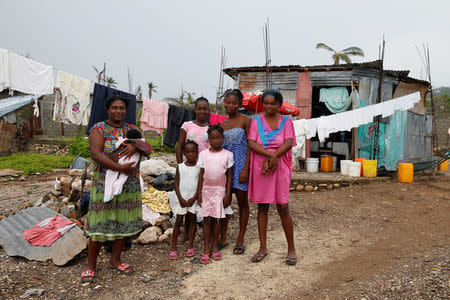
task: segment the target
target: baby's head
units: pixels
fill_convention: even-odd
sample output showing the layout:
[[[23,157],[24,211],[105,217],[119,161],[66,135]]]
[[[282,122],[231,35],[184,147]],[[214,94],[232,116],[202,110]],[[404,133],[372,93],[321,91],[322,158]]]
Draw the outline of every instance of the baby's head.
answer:
[[[189,140],[188,140],[184,143],[183,148],[183,154],[185,155],[186,159],[187,162],[192,164],[196,163],[198,156],[198,145],[195,141]]]
[[[222,127],[218,125],[213,125],[208,128],[207,134],[208,132],[208,138],[212,149],[217,150],[221,148],[222,147],[222,143],[224,139],[224,131]]]
[[[140,134],[139,130],[135,129],[131,129],[127,131],[126,136],[127,139],[141,139],[142,137],[141,132]]]

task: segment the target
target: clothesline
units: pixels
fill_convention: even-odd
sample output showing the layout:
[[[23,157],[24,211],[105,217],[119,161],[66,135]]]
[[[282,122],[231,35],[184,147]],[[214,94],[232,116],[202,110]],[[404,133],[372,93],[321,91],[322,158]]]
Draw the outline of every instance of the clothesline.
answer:
[[[293,149],[297,157],[304,155],[304,150],[305,140],[313,137],[317,134],[320,142],[324,142],[326,138],[328,138],[331,133],[342,131],[349,131],[353,128],[372,122],[374,117],[380,115],[384,118],[394,114],[397,111],[405,111],[414,107],[415,104],[421,101],[420,92],[415,92],[415,93],[404,96],[373,105],[368,106],[340,113],[327,116],[323,116],[318,118],[297,120],[293,121],[294,125],[294,129],[296,134],[297,148]]]

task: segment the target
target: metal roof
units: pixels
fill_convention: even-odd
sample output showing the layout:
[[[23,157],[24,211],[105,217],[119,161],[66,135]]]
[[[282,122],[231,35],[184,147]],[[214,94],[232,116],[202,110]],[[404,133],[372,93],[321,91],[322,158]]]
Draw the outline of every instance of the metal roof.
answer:
[[[24,238],[22,232],[26,229],[30,229],[39,222],[44,220],[57,214],[62,217],[66,218],[52,209],[44,207],[30,207],[12,215],[0,221],[0,244],[9,256],[21,256],[30,260],[43,261],[51,259],[55,265],[61,266],[65,264],[87,247],[87,240],[82,230],[77,226],[72,228],[57,240],[50,247],[42,246],[31,246]]]
[[[36,100],[41,96],[37,95],[27,95],[25,96],[18,96],[1,99],[0,100],[0,117],[2,117],[23,107],[31,103]]]
[[[276,66],[272,66],[268,67],[272,73],[281,72],[308,72],[331,71],[348,71],[352,70],[356,68],[379,69],[381,62],[380,60],[376,60],[369,62],[357,63],[334,65],[326,65],[306,66],[294,65]],[[257,72],[266,72],[267,67],[263,66],[249,66],[247,67],[232,67],[224,69],[223,72],[235,80],[240,73]],[[384,70],[385,74],[401,79],[402,81],[420,83],[418,84],[430,85],[430,83],[426,81],[408,77],[410,70]]]

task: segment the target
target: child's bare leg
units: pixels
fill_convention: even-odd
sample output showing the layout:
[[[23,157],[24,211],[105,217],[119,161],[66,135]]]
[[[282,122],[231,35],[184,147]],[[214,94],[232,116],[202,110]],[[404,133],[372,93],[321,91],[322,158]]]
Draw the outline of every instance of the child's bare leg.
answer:
[[[269,204],[258,204],[258,228],[260,243],[260,248],[258,252],[256,253],[261,254],[266,254],[268,251],[266,245],[266,240],[267,228],[268,218]]]
[[[196,215],[188,212],[186,218],[189,219],[190,224],[189,233],[189,238],[188,249],[189,249],[193,248],[193,244],[197,228],[196,219]]]
[[[227,231],[229,220],[229,215],[225,215],[225,218],[222,218],[218,220],[219,222],[219,235],[218,240],[222,245],[226,245],[227,241]]]
[[[172,246],[171,251],[176,251],[177,249],[177,245],[178,237],[180,232],[180,228],[183,222],[183,219],[184,215],[180,215],[178,214],[176,218],[175,224],[173,230]]]
[[[211,228],[211,217],[205,217],[203,220],[203,227],[204,245],[204,249],[203,253],[209,255],[210,251],[210,246]]]
[[[184,229],[182,243],[184,243],[189,240],[188,239],[189,235],[190,227],[191,224],[189,219],[186,213],[184,223]]]
[[[219,231],[219,219],[213,218],[211,218],[211,228],[213,237],[212,248],[212,252],[217,252],[219,251],[218,247]]]
[[[277,204],[277,210],[280,217],[283,229],[287,240],[288,248],[288,256],[291,257],[296,257],[295,247],[294,244],[293,223],[288,204],[280,205],[282,204]]]

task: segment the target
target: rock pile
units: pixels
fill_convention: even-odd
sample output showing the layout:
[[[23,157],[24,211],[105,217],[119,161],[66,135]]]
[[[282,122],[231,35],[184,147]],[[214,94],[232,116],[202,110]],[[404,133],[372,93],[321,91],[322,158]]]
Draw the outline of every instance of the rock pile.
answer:
[[[28,152],[36,153],[41,154],[47,154],[66,155],[68,154],[68,147],[64,145],[43,144],[29,144],[28,147]]]

